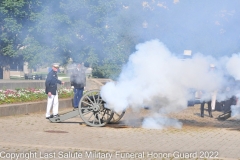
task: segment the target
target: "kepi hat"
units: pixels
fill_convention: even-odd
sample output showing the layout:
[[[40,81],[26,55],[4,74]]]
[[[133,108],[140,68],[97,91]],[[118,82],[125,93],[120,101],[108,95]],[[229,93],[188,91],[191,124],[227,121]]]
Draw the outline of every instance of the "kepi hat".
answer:
[[[52,66],[56,68],[59,68],[59,65],[57,63],[53,63]]]

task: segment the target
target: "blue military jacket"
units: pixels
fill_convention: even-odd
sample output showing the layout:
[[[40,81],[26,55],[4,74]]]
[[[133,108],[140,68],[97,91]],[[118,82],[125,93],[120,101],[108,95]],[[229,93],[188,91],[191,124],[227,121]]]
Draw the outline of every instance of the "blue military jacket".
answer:
[[[59,80],[58,79],[57,72],[56,72],[52,70],[48,73],[47,78],[45,82],[45,88],[46,86],[45,91],[45,93],[48,94],[48,92],[51,92],[52,95],[56,95],[57,89],[57,84],[61,84],[62,82]]]

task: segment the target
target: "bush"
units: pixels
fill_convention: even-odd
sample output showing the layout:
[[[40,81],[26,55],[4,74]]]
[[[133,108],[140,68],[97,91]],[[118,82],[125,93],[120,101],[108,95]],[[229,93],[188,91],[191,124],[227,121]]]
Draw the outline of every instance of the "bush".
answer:
[[[97,67],[94,67],[92,73],[93,78],[94,77],[101,78],[106,78],[104,72],[101,68]]]
[[[93,68],[92,75],[93,77],[102,78],[110,78],[114,80],[117,79],[118,75],[119,76],[121,70],[120,66],[111,64],[105,64],[102,66],[94,66]]]

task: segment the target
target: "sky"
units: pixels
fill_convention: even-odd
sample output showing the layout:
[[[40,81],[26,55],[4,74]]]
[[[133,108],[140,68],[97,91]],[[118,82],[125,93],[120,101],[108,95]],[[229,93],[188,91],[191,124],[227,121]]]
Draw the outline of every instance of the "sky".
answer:
[[[240,28],[238,27],[240,19],[240,14],[238,9],[240,6],[240,1],[234,0],[229,1],[227,0],[182,0],[156,1],[154,0],[150,2],[142,2],[143,10],[144,14],[145,14],[144,10],[153,11],[149,14],[145,15],[145,20],[143,23],[147,24],[146,29],[148,40],[155,38],[159,39],[166,44],[168,48],[177,54],[181,54],[185,49],[191,50],[194,54],[199,52],[206,55],[212,55],[216,57],[226,55],[230,55],[239,52],[240,32]]]

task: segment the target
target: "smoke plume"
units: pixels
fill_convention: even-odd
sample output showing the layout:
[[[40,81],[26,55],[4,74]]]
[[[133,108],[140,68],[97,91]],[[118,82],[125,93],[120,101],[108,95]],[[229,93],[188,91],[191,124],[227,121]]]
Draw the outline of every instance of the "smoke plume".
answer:
[[[236,71],[238,67],[234,68],[234,64],[236,63],[240,64],[240,60],[239,55],[235,54],[231,57],[223,57],[219,59],[209,56],[205,56],[200,53],[196,53],[192,58],[186,59],[182,59],[172,53],[163,43],[156,39],[139,44],[136,46],[136,50],[129,58],[128,63],[124,66],[120,75],[116,82],[109,82],[101,88],[101,95],[108,107],[116,111],[121,111],[127,109],[128,107],[135,108],[142,108],[147,106],[159,116],[154,115],[154,117],[144,120],[143,127],[147,127],[150,122],[153,128],[163,128],[167,125],[179,128],[182,124],[173,125],[173,122],[178,122],[175,120],[163,118],[164,115],[173,112],[177,112],[186,108],[187,108],[187,101],[191,99],[196,91],[201,91],[201,100],[210,100],[213,92],[218,91],[217,100],[221,101],[230,97],[237,92],[237,88],[230,86],[230,82],[229,77],[233,77],[239,79],[240,74]],[[210,70],[210,64],[214,64],[215,67],[214,71]],[[226,88],[228,88],[228,92],[225,92]]]

